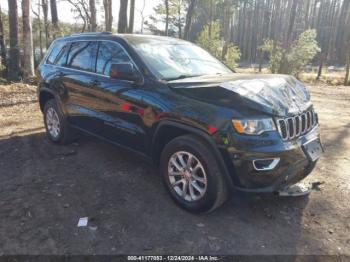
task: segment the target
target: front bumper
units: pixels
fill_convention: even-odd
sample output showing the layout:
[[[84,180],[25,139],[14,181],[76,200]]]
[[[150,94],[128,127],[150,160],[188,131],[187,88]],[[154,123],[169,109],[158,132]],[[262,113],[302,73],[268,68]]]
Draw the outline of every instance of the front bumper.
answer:
[[[221,150],[223,154],[235,186],[237,188],[244,191],[255,192],[275,192],[281,190],[289,185],[294,184],[306,177],[313,169],[317,161],[310,161],[301,147],[309,141],[320,138],[319,129],[318,124],[306,134],[290,141],[283,141],[277,132],[270,132],[255,138],[233,133],[230,139],[232,141],[231,145]],[[257,170],[252,161],[257,159],[280,159],[272,170]]]

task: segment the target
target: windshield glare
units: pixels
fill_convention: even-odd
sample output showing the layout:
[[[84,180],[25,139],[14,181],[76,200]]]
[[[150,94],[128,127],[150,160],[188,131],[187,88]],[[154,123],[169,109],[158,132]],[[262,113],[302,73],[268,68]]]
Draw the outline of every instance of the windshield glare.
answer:
[[[157,77],[164,80],[170,80],[196,76],[233,73],[232,71],[207,52],[196,45],[189,44],[183,43],[185,44],[143,43],[139,43],[134,46],[136,50]]]

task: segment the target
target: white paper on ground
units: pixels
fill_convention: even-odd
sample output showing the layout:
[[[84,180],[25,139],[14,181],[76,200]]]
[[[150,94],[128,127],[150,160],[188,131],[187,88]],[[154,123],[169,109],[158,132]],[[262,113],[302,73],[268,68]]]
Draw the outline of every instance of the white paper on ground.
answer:
[[[80,218],[78,222],[77,227],[83,227],[87,226],[88,222],[88,217],[82,217],[84,218]]]

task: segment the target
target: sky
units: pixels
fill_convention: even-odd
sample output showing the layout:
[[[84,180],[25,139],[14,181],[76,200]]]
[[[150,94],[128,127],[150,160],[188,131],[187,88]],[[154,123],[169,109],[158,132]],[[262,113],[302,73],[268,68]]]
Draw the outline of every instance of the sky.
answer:
[[[135,0],[135,10],[134,31],[140,31],[141,25],[141,16],[140,12],[142,8],[144,1],[145,3],[144,15],[146,18],[153,13],[153,8],[161,2],[161,0]],[[81,20],[75,20],[75,15],[72,11],[72,6],[67,1],[63,0],[57,0],[58,10],[58,14],[59,20],[67,22],[73,23],[77,21],[81,24]],[[97,7],[96,7],[98,12],[97,15],[98,24],[103,25],[104,23],[103,0],[96,0],[96,3],[99,3]],[[115,28],[117,25],[118,19],[117,21],[119,9],[119,0],[112,0],[113,18],[113,27]],[[7,13],[8,7],[8,0],[0,0],[1,9]],[[32,0],[32,5],[35,10],[37,10],[36,4],[38,3],[38,0]],[[21,12],[20,0],[18,0],[18,10],[20,16]]]

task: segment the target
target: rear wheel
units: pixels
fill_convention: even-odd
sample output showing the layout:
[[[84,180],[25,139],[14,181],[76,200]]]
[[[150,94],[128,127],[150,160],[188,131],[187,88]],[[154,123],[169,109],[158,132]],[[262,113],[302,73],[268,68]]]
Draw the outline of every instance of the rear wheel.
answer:
[[[174,139],[166,145],[162,153],[160,168],[164,182],[170,194],[177,204],[191,212],[209,212],[220,206],[227,199],[228,189],[215,157],[205,142],[193,135],[186,135]]]
[[[70,127],[63,115],[60,111],[55,100],[51,99],[46,102],[44,109],[44,122],[46,130],[46,133],[48,137],[52,142],[62,144],[67,144],[73,141],[74,137],[74,131]]]

